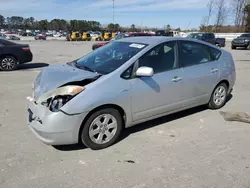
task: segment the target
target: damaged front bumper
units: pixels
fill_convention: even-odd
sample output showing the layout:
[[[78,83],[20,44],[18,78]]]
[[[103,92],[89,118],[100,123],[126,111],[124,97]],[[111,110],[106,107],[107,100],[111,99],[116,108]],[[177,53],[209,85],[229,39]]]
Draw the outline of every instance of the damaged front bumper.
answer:
[[[50,111],[47,107],[40,104],[36,104],[31,98],[29,98],[28,113],[28,125],[32,132],[34,133],[36,137],[46,144],[51,145],[66,145],[78,143],[79,131],[83,120],[87,114],[69,115],[61,111],[55,112]]]

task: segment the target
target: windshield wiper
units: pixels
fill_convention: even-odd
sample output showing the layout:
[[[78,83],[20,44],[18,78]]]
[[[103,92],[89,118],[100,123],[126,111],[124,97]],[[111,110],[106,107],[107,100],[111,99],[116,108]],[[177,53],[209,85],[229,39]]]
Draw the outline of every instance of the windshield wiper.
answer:
[[[84,65],[79,66],[82,67],[86,70],[92,72],[96,72],[96,71]]]
[[[96,71],[84,65],[79,65],[76,60],[74,63],[77,68],[82,69],[82,68],[88,71],[92,72],[96,72]]]

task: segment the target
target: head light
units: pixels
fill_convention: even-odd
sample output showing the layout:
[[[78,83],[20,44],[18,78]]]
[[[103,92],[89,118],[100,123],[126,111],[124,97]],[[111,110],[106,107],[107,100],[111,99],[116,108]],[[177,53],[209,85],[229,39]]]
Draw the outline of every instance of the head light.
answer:
[[[85,88],[80,86],[64,86],[48,92],[42,95],[36,102],[36,103],[41,104],[50,108],[50,110],[54,112],[59,111],[62,106],[63,106],[70,100],[78,94],[82,92]]]

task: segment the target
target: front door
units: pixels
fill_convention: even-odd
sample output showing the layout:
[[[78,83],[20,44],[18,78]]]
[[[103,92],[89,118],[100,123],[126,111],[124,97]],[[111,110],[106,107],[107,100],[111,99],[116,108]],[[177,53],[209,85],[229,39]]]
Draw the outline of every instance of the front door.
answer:
[[[143,119],[152,117],[158,115],[177,109],[181,107],[180,102],[180,94],[183,72],[178,66],[177,55],[177,42],[172,41],[157,46],[140,58],[138,63],[138,67],[144,66],[153,68],[155,74],[151,77],[143,77],[135,78],[131,80],[131,99],[132,105],[133,121],[138,121]]]

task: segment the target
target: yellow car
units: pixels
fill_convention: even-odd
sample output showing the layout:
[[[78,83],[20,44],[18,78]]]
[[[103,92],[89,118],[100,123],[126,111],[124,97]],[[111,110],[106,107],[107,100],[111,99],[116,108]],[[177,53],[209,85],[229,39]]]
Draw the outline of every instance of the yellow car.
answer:
[[[78,32],[73,32],[67,36],[67,40],[70,41],[80,41],[81,39],[81,34]]]
[[[85,41],[91,41],[92,38],[90,34],[86,32],[83,32],[82,36],[82,40]]]
[[[112,32],[112,38],[115,38],[117,34],[114,32]]]
[[[104,41],[108,41],[111,40],[112,36],[112,33],[108,32],[105,32],[104,35],[103,39],[104,37]]]

